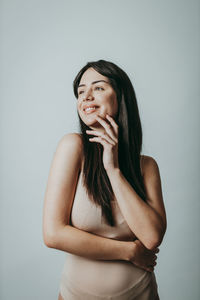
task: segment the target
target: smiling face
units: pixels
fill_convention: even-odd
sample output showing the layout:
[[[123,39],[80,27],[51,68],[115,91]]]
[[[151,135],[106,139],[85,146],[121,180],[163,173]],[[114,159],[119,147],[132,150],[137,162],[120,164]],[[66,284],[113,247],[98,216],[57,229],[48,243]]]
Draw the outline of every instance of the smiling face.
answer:
[[[102,126],[95,118],[96,115],[100,115],[102,118],[106,119],[106,113],[113,117],[117,114],[118,108],[117,96],[115,91],[112,87],[110,83],[108,78],[102,75],[92,68],[88,68],[84,73],[81,78],[78,88],[78,92],[77,109],[80,117],[84,123],[92,129],[97,129],[103,131],[105,130]]]

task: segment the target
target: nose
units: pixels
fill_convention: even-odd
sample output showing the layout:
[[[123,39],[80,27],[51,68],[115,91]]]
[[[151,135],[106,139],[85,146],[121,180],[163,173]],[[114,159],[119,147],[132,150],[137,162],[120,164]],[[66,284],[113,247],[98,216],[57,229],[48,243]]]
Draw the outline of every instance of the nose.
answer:
[[[85,93],[85,95],[83,97],[83,101],[88,100],[94,99],[93,95],[90,89],[88,89]]]

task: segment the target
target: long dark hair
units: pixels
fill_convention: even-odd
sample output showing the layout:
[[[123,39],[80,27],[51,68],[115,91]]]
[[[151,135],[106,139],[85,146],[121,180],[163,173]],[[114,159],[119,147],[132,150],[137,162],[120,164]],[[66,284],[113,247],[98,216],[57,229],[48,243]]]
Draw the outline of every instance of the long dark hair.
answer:
[[[141,198],[146,202],[146,196],[140,165],[140,159],[142,144],[142,130],[138,107],[135,92],[132,84],[127,74],[119,67],[115,64],[111,62],[103,60],[96,61],[88,62],[79,72],[75,78],[73,84],[74,93],[77,99],[78,97],[78,88],[82,75],[88,68],[92,68],[102,75],[107,77],[117,96],[118,106],[118,110],[117,114],[114,118],[118,126],[118,154],[119,168],[126,179]],[[115,222],[112,214],[111,201],[114,197],[114,195],[111,184],[103,164],[102,158],[103,152],[103,146],[99,143],[92,143],[88,140],[91,136],[86,135],[86,130],[90,129],[82,120],[78,114],[79,120],[80,132],[82,135],[84,160],[83,169],[83,183],[90,198],[97,205],[101,205],[102,215],[110,226],[115,226]]]

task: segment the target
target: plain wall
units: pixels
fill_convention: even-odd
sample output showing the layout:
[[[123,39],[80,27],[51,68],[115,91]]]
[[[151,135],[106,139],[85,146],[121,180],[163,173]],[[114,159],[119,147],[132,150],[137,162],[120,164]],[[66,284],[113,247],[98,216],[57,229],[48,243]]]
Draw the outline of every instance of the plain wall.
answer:
[[[200,89],[199,85],[200,73],[200,1],[175,0],[163,1],[94,0],[88,1],[6,0],[1,2],[1,116],[1,219],[1,244],[0,299],[5,300],[15,299],[24,300],[46,299],[57,300],[59,283],[66,253],[58,250],[47,248],[43,243],[42,226],[43,200],[51,161],[58,142],[65,133],[78,132],[78,119],[76,111],[76,100],[73,94],[72,83],[77,73],[88,61],[102,59],[113,61],[128,73],[135,89],[143,128],[143,153],[155,158],[159,166],[168,223],[167,231],[161,246],[155,271],[161,300],[196,300],[200,298],[199,231],[200,194],[199,181],[199,103]]]

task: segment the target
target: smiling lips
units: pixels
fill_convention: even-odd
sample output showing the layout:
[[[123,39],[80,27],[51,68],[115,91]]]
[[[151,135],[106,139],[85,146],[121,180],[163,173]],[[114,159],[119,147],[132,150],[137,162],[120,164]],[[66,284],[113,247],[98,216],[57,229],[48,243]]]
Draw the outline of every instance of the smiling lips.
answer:
[[[97,111],[95,110],[99,107],[95,105],[85,105],[83,108],[84,113],[87,114],[93,113],[95,111]]]

